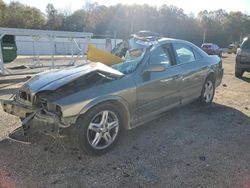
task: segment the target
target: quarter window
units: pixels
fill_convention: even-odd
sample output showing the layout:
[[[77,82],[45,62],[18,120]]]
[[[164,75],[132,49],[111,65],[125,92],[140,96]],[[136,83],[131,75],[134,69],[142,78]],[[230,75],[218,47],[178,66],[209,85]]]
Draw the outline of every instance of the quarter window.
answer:
[[[184,44],[178,43],[174,44],[173,45],[173,46],[177,56],[176,59],[177,57],[177,64],[180,64],[187,63],[195,61],[195,56],[191,48],[188,46]]]

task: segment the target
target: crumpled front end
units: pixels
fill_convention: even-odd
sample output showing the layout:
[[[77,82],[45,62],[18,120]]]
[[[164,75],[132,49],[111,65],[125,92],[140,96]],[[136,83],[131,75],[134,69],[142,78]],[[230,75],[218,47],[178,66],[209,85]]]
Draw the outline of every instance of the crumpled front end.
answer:
[[[19,117],[22,119],[26,118],[27,116],[36,111],[36,107],[34,106],[33,105],[33,100],[31,94],[25,91],[21,91],[21,90],[15,95],[13,100],[1,100],[1,104],[5,112]]]
[[[49,103],[45,100],[32,95],[26,91],[19,91],[12,100],[1,100],[2,107],[5,112],[19,117],[22,121],[22,126],[26,134],[29,130],[36,131],[34,132],[53,133],[58,132],[59,129],[68,127],[72,124],[71,121],[75,118],[66,118],[62,117],[62,114],[60,106]],[[33,122],[31,125],[31,121]]]
[[[26,117],[30,114],[36,111],[35,110],[35,109],[29,106],[26,106],[20,103],[15,100],[2,100],[1,103],[4,111],[7,113],[20,117],[22,119],[24,119]]]
[[[66,128],[70,126],[73,123],[74,117],[69,117],[65,118],[62,113],[61,108],[59,105],[52,103],[49,102],[45,99],[40,99],[38,103],[38,104],[40,107],[36,112],[35,116],[34,118],[38,121],[45,124],[55,124],[57,127],[62,128]]]
[[[29,126],[32,127],[38,126],[37,129],[51,125],[57,129],[66,128],[74,124],[80,112],[84,105],[84,101],[89,99],[90,89],[115,80],[124,76],[124,74],[116,70],[101,63],[92,63],[61,70],[49,71],[35,76],[24,84],[20,90],[15,95],[12,100],[2,100],[2,105],[5,112],[19,117],[22,121],[23,127],[30,127],[26,125],[33,120],[36,121]]]

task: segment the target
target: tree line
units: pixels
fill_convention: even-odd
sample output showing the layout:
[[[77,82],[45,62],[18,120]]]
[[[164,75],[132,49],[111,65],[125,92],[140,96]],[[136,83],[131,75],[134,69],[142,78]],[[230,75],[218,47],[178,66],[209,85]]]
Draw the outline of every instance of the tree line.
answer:
[[[41,12],[41,10],[14,1],[7,5],[1,0],[0,1],[0,27],[58,30],[67,31],[91,32],[98,36],[107,36],[125,39],[131,34],[141,30],[148,30],[157,32],[166,37],[177,38],[187,40],[200,46],[203,41],[205,32],[206,42],[212,42],[224,47],[233,42],[240,41],[246,35],[250,33],[250,16],[241,12],[228,12],[222,9],[211,11],[204,10],[199,12],[197,16],[184,14],[184,10],[174,6],[164,5],[157,8],[149,5],[125,5],[119,4],[109,7],[95,3],[89,3],[84,7],[71,13],[66,11],[58,11],[52,4],[48,4],[46,8],[46,13]]]

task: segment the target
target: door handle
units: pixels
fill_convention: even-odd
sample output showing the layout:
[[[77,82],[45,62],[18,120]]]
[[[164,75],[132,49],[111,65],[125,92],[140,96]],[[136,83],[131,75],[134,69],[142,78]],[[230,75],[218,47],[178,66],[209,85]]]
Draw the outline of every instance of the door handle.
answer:
[[[160,80],[162,82],[168,82],[174,80],[174,78],[168,78]]]
[[[176,75],[172,78],[177,79],[183,79],[183,76],[181,75]]]
[[[166,82],[174,80],[183,79],[183,76],[181,75],[175,75],[175,76],[168,78],[160,80],[162,82]]]

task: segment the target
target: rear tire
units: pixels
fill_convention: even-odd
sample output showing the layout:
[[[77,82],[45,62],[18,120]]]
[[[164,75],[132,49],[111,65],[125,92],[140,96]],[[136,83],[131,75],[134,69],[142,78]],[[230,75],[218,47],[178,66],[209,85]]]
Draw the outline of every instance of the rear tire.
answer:
[[[212,103],[214,96],[215,90],[215,86],[214,79],[211,77],[213,76],[209,76],[206,80],[204,84],[202,89],[200,98],[199,101],[200,99],[200,104],[203,105],[208,105]]]
[[[98,105],[89,110],[86,114],[82,115],[78,118],[74,128],[73,129],[72,139],[77,146],[85,153],[91,155],[101,155],[107,152],[115,146],[118,141],[120,137],[123,125],[122,116],[121,112],[117,106],[109,103],[105,103]]]

